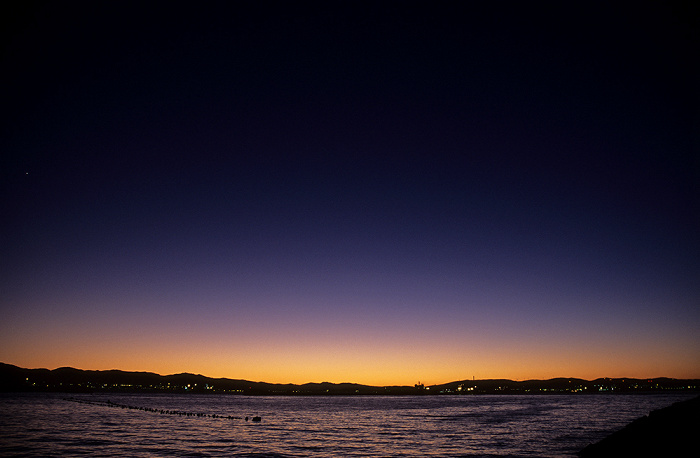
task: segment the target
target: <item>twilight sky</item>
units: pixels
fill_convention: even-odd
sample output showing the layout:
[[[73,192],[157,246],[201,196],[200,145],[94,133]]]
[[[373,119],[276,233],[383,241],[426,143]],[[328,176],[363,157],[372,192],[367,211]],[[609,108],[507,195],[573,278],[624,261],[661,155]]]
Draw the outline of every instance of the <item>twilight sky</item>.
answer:
[[[684,9],[641,2],[632,9],[605,5],[514,5],[509,2],[424,2],[329,2],[311,7],[290,2],[119,2],[27,2],[24,10],[2,11],[2,71],[0,297],[0,361],[25,367],[144,370],[167,374],[181,372],[273,382],[346,381],[378,385],[446,382],[465,378],[654,377],[700,378],[700,170],[698,25]]]

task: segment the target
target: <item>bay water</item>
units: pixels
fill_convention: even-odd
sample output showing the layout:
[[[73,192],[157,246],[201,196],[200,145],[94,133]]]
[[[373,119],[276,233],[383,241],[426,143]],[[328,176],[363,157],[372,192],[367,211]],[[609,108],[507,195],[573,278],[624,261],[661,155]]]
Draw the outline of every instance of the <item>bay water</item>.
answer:
[[[219,457],[230,456],[253,457],[344,457],[439,456],[548,457],[571,456],[588,444],[599,440],[633,420],[655,410],[695,396],[689,392],[657,394],[369,396],[260,396],[185,394],[70,394],[46,393],[0,394],[0,456],[48,457],[53,456],[150,457]]]

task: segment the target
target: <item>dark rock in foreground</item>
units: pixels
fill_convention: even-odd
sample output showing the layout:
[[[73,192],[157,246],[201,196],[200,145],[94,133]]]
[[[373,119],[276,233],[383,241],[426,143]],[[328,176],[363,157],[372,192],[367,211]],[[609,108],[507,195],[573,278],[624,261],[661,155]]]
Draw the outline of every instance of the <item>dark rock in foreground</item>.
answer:
[[[599,442],[587,446],[579,452],[578,456],[583,458],[594,457],[647,456],[698,456],[698,431],[700,431],[700,396],[690,400],[676,403],[668,407],[650,412],[650,414],[634,421],[621,430],[614,433]]]

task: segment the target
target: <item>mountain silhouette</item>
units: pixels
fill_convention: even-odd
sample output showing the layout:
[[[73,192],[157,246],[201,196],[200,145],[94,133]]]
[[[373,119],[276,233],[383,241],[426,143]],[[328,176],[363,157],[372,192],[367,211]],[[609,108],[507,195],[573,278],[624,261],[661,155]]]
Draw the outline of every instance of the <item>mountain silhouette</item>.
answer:
[[[668,390],[700,391],[700,379],[653,378],[649,379],[621,378],[601,378],[590,381],[576,378],[556,378],[545,380],[514,381],[505,379],[465,380],[430,386],[419,384],[412,386],[375,386],[352,383],[329,383],[281,384],[224,378],[213,378],[197,374],[186,373],[163,375],[150,372],[132,372],[117,370],[84,370],[67,367],[53,369],[28,369],[0,362],[0,392],[48,391],[61,392],[90,392],[101,391],[124,392],[179,392],[260,395],[361,395],[506,394],[633,392],[646,392]]]

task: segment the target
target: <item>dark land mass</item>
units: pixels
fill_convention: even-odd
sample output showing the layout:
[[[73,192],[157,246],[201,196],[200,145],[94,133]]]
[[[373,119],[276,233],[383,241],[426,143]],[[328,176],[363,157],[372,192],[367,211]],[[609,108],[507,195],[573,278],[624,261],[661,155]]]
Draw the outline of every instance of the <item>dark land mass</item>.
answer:
[[[698,448],[697,443],[697,433],[700,429],[700,396],[689,400],[675,403],[668,407],[653,411],[647,416],[642,417],[597,443],[589,445],[579,452],[578,456],[584,458],[603,457],[638,456],[696,456]]]
[[[92,371],[65,367],[52,370],[22,368],[0,362],[0,392],[167,392],[222,393],[256,395],[371,395],[510,394],[573,394],[611,392],[658,392],[671,390],[684,391],[700,391],[700,379],[655,378],[651,379],[603,378],[590,381],[574,378],[558,378],[546,380],[515,381],[502,379],[494,380],[465,380],[430,386],[419,384],[412,386],[373,386],[350,383],[335,383],[277,384],[225,378],[214,378],[186,373],[165,376],[148,372],[129,372],[118,370]]]

